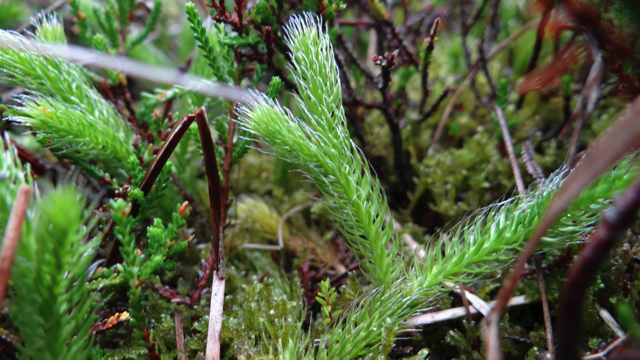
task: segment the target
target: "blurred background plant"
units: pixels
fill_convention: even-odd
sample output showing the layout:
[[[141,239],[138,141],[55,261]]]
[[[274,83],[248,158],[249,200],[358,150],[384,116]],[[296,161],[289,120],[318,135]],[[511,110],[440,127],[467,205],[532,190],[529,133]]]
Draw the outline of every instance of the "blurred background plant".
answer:
[[[455,280],[486,301],[495,299],[504,265],[516,256],[532,225],[525,215],[545,205],[559,181],[542,181],[564,165],[574,166],[590,143],[616,121],[618,115],[640,92],[639,8],[634,0],[502,1],[498,0],[416,1],[355,0],[251,1],[104,0],[34,1],[0,0],[0,39],[80,46],[236,86],[260,91],[309,124],[317,115],[312,99],[340,108],[327,119],[344,118],[344,136],[361,150],[342,164],[357,182],[365,203],[371,221],[386,231],[376,250],[385,250],[390,238],[398,248],[383,260],[361,244],[361,226],[326,206],[334,201],[352,206],[338,191],[326,192],[314,171],[319,165],[294,164],[268,154],[270,139],[238,125],[237,102],[209,97],[185,87],[160,85],[120,71],[80,65],[8,47],[0,47],[0,130],[3,139],[0,160],[0,234],[4,234],[18,186],[26,184],[39,189],[28,216],[46,220],[26,224],[0,323],[2,358],[36,357],[43,343],[76,358],[202,358],[205,353],[213,255],[208,183],[200,134],[195,124],[186,128],[168,163],[154,164],[184,119],[204,105],[212,132],[218,169],[227,273],[221,350],[226,359],[330,357],[353,322],[374,324],[357,348],[344,350],[343,357],[434,358],[478,358],[484,354],[479,314],[455,319],[408,329],[400,322],[415,309],[444,310],[464,306],[467,300],[441,285],[439,276]],[[542,296],[533,265],[515,291],[531,303],[513,308],[501,323],[501,347],[506,358],[535,358],[548,349],[543,311],[536,299],[547,297],[554,317],[568,267],[593,228],[599,212],[637,173],[630,159],[617,167],[631,170],[584,193],[582,203],[554,231],[539,264],[547,284]],[[602,309],[614,315],[632,339],[637,340],[639,250],[635,226],[624,241],[619,242],[588,295],[581,351],[601,351],[621,336],[614,325],[602,318]],[[332,49],[325,63],[336,63],[339,99],[317,97],[305,74],[291,67],[302,50],[288,47],[286,26],[293,14],[317,13]],[[42,271],[59,257],[62,268],[49,272],[65,284],[87,281],[63,299],[59,288],[41,294],[43,304],[58,298],[61,313],[71,313],[64,338],[50,339],[47,330],[37,335],[29,327],[55,321],[40,305],[19,300],[30,292],[48,287],[28,278],[30,267]],[[428,269],[411,247],[425,248],[436,259],[485,241],[495,245],[503,230],[502,213],[524,227],[503,242],[507,253],[477,256],[464,265],[478,274],[455,275],[458,258]],[[45,226],[59,223],[63,213],[72,226],[54,238],[71,253],[46,255],[42,263],[20,252],[49,238]],[[518,193],[495,104],[502,109],[530,197],[508,201]],[[405,288],[391,283],[404,275],[418,279]],[[385,223],[398,220],[394,231]],[[473,229],[485,229],[474,239]],[[391,303],[407,308],[387,309]]]

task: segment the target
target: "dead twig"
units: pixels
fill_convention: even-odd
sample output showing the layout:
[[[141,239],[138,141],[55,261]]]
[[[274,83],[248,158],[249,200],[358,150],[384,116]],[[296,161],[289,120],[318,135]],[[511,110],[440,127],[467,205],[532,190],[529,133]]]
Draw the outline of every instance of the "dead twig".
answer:
[[[554,343],[553,332],[551,317],[548,298],[546,292],[546,286],[544,278],[544,272],[541,265],[540,261],[534,255],[534,259],[533,259],[537,274],[539,289],[541,297],[542,303],[546,337],[547,343],[547,359],[551,360],[555,359]]]
[[[178,350],[181,354],[176,358],[179,360],[188,360],[188,356],[186,354],[184,344],[183,316],[183,312],[179,310],[175,310],[174,314],[174,318],[176,338],[176,345]]]
[[[0,309],[2,309],[3,300],[7,292],[8,283],[16,251],[19,243],[26,214],[33,191],[31,187],[22,185],[18,190],[12,210],[8,221],[3,239],[2,250],[0,257]]]
[[[455,308],[413,316],[404,321],[406,324],[415,325],[425,325],[454,319],[466,316],[467,311],[464,306]],[[523,295],[511,298],[508,304],[509,307],[523,305],[529,303]],[[471,314],[476,314],[481,313],[476,308],[472,307],[469,310]],[[498,302],[496,301],[491,301],[486,304],[492,307]]]

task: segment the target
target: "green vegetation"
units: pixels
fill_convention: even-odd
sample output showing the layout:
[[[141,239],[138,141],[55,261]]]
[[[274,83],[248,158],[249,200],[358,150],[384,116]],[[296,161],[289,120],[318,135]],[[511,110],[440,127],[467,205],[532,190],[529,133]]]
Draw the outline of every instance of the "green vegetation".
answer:
[[[0,236],[11,237],[10,216],[20,185],[35,189],[21,232],[0,321],[0,356],[13,359],[213,359],[212,346],[225,359],[483,359],[488,349],[481,314],[420,326],[409,325],[418,314],[462,306],[467,300],[452,292],[451,283],[463,286],[485,301],[494,300],[505,276],[583,151],[609,128],[640,92],[640,52],[636,6],[625,0],[542,2],[513,1],[402,2],[310,0],[295,4],[279,1],[186,3],[176,1],[76,0],[36,19],[24,33],[14,32],[40,3],[0,0],[0,58],[0,93],[6,93],[0,112]],[[506,359],[533,359],[550,350],[539,298],[547,297],[554,320],[569,267],[600,222],[602,212],[640,176],[637,154],[629,153],[580,193],[545,235],[535,258],[547,285],[542,296],[533,263],[513,295],[526,295],[527,305],[512,308],[500,322],[499,347]],[[640,290],[635,262],[640,253],[635,225],[614,247],[585,300],[581,353],[601,348],[618,337],[601,319],[601,308],[611,312],[631,338],[622,350],[636,349],[640,341]],[[79,44],[104,55],[126,57],[245,90],[244,101],[212,98],[191,87],[156,85],[140,79],[137,72],[51,57],[23,48],[32,43],[74,52]],[[507,138],[512,138],[527,190],[517,196]],[[600,82],[590,86],[599,56],[606,65]],[[218,343],[211,330],[217,316],[223,317]],[[215,297],[216,284],[225,284],[224,296]],[[211,301],[222,302],[222,314],[215,313]],[[507,130],[499,127],[504,111]],[[542,16],[541,25],[527,23]],[[214,248],[219,233],[223,245]]]

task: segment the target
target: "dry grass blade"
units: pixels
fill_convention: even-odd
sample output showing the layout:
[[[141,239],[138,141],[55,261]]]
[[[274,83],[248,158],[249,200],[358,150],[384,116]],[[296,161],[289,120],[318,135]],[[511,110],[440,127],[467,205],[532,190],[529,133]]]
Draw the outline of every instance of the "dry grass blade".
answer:
[[[221,279],[225,279],[224,262],[224,257],[222,247],[223,230],[222,215],[221,184],[218,169],[218,165],[215,153],[214,146],[208,121],[205,108],[201,107],[195,114],[202,147],[206,173],[207,177],[211,214],[212,228],[213,237],[212,238],[212,253],[210,259],[210,268],[217,272]]]
[[[18,246],[26,213],[33,190],[29,187],[25,186],[21,186],[18,191],[5,232],[2,245],[2,251],[0,257],[0,309],[1,309],[6,292],[16,250]]]
[[[221,337],[222,319],[225,284],[225,279],[220,277],[217,271],[214,271],[211,292],[211,300],[209,320],[207,339],[206,347],[205,360],[219,360],[220,358]]]
[[[458,307],[435,312],[427,313],[410,317],[404,323],[417,326],[420,325],[426,325],[438,322],[450,320],[466,316],[467,312],[465,307]],[[526,300],[524,295],[520,295],[512,298],[509,302],[508,307],[523,305],[531,302]],[[475,307],[470,307],[470,313],[473,314],[483,313]],[[496,305],[496,300],[485,303],[490,307]]]
[[[49,56],[66,60],[84,66],[92,66],[103,69],[118,71],[133,77],[150,81],[161,84],[182,86],[200,94],[233,102],[242,102],[250,97],[249,91],[243,88],[222,83],[209,81],[201,77],[182,72],[177,69],[154,66],[120,56],[102,54],[80,46],[70,44],[62,46],[46,45],[23,39],[5,38],[0,46],[9,47],[39,54],[43,56]]]
[[[631,149],[640,146],[640,122],[636,120],[640,112],[640,99],[636,99],[622,117],[611,129],[596,140],[595,145],[591,147],[582,162],[571,172],[558,191],[551,202],[544,216],[540,221],[514,265],[513,270],[505,280],[498,298],[499,303],[494,310],[498,315],[503,315],[508,301],[512,294],[528,259],[534,252],[541,239],[552,224],[569,206],[574,199],[591,183]]]
[[[210,203],[213,234],[212,247],[208,268],[213,270],[211,293],[211,299],[205,360],[220,360],[222,316],[224,301],[225,277],[225,265],[223,247],[223,234],[221,188],[218,166],[211,134],[205,108],[201,107],[195,114],[202,147],[207,177]]]

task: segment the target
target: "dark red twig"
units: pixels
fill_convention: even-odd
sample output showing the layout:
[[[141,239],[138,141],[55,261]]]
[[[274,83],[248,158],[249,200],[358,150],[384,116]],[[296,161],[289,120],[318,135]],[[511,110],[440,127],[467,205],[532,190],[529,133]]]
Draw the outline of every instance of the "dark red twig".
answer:
[[[146,196],[151,190],[155,181],[178,144],[196,117],[192,114],[186,114],[177,124],[154,159],[150,166],[149,166],[140,186],[140,188]]]
[[[637,220],[637,214],[640,209],[640,178],[621,195],[614,199],[611,207],[602,213],[603,221],[591,237],[589,242],[584,246],[577,260],[569,272],[568,279],[563,288],[560,298],[560,307],[558,318],[558,349],[557,353],[558,359],[575,360],[580,360],[579,348],[582,309],[589,287],[595,279],[597,271],[607,257],[616,241],[624,235],[627,228],[631,226],[633,222]]]

